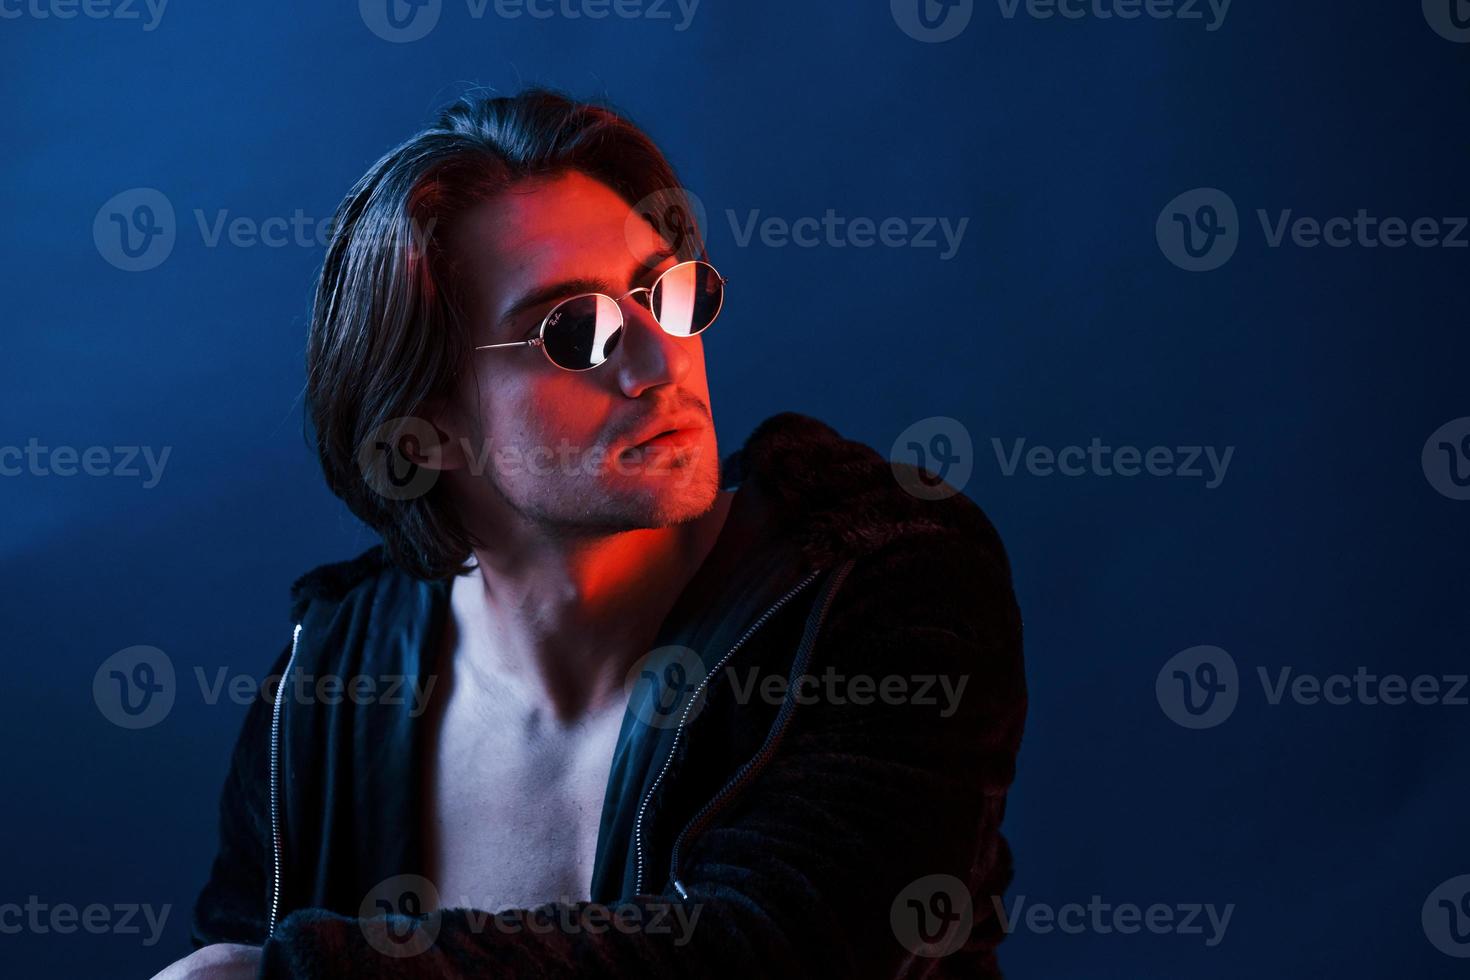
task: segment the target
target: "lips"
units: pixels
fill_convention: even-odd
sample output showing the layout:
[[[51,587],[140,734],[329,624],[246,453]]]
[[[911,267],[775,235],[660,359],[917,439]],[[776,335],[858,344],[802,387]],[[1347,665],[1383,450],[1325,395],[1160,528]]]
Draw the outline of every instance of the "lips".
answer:
[[[680,444],[693,441],[702,431],[704,427],[703,420],[696,418],[665,421],[645,428],[635,435],[635,440],[630,444],[631,448],[640,449],[669,444]]]
[[[696,446],[701,436],[701,430],[690,428],[683,428],[664,433],[634,446],[629,452],[635,454],[640,454],[657,450],[681,450],[690,449]]]

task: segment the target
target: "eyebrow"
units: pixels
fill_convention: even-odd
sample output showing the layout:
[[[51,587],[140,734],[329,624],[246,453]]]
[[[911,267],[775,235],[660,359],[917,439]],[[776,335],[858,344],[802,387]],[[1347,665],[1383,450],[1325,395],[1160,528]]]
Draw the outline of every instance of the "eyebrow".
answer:
[[[582,293],[598,292],[616,296],[624,292],[607,279],[599,277],[575,277],[532,287],[509,306],[498,322],[497,327],[504,329],[517,317],[528,310],[553,300]],[[633,267],[631,282],[636,285],[659,265],[676,254],[673,248],[662,248],[648,254]]]

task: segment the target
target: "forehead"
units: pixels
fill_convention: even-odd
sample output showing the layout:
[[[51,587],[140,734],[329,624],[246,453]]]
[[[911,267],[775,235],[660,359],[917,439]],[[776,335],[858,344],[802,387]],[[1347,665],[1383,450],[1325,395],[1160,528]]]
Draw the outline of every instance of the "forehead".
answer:
[[[463,215],[450,238],[458,266],[474,284],[473,292],[483,301],[503,305],[514,299],[510,291],[557,278],[581,275],[623,276],[660,243],[650,225],[635,216],[630,205],[606,184],[579,172],[571,171],[553,176],[521,181],[499,194],[477,204]]]

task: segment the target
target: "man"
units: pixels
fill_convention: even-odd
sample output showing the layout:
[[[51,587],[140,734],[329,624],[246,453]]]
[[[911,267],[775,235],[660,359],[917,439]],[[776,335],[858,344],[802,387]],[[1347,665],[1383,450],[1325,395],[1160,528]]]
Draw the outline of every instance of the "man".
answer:
[[[707,261],[672,169],[645,135],[612,112],[535,89],[512,98],[466,98],[375,165],[343,202],[321,276],[308,350],[308,402],[330,488],[384,539],[356,560],[316,568],[292,588],[293,638],[274,666],[280,693],[249,711],[222,795],[220,849],[192,921],[195,951],[161,977],[996,976],[996,905],[1012,874],[999,828],[1026,712],[1020,624],[1002,544],[981,510],[962,495],[909,492],[934,481],[793,412],[772,416],[722,462],[716,451],[702,338],[723,306],[725,279]]]

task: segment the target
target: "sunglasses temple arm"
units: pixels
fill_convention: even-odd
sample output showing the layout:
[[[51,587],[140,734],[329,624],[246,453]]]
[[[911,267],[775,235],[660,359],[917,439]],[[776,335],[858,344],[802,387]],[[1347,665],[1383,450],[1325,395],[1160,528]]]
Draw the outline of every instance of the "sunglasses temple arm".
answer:
[[[522,341],[476,346],[474,350],[480,350],[517,347],[522,346],[540,346],[541,342],[540,338],[534,338]]]

